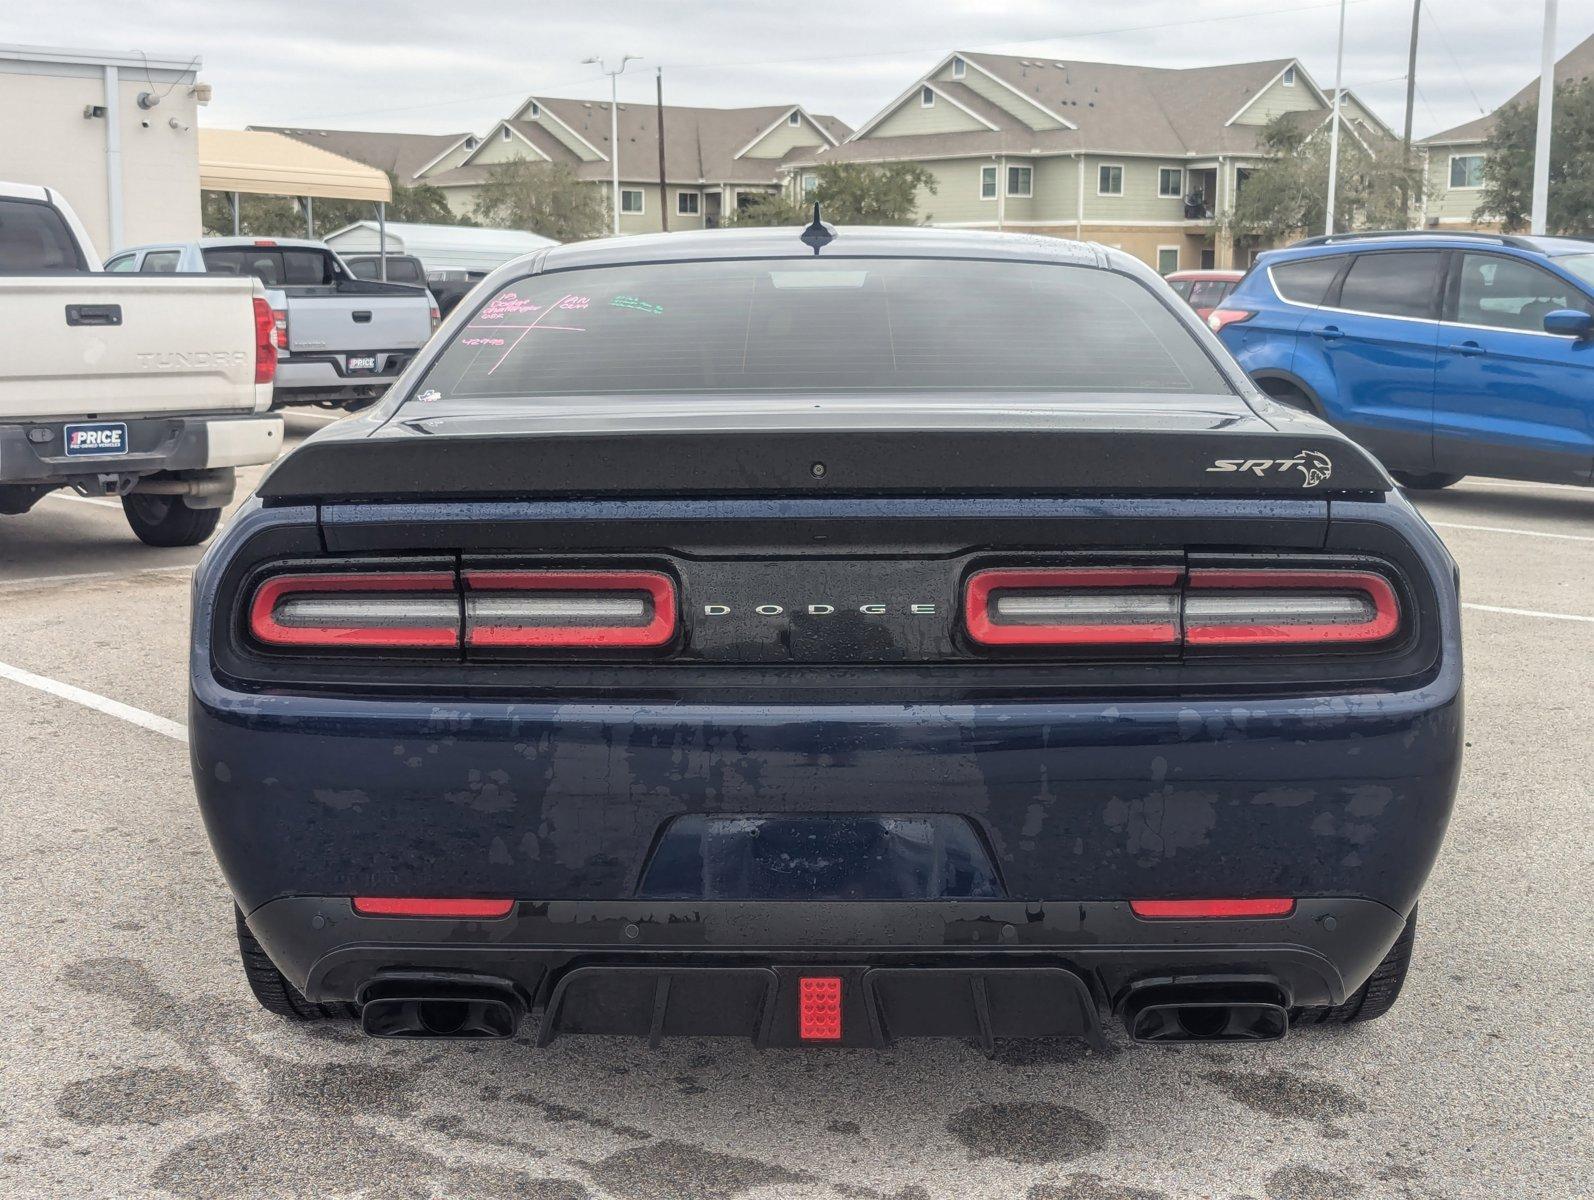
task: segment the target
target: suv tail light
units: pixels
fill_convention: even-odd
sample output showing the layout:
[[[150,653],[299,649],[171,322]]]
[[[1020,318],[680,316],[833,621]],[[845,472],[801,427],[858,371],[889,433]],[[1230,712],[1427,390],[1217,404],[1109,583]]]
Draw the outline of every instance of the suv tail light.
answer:
[[[1257,315],[1255,311],[1235,308],[1217,308],[1210,313],[1207,318],[1208,327],[1215,333],[1220,332],[1228,325],[1242,323]]]
[[[677,631],[676,587],[667,575],[650,571],[468,571],[464,572],[465,643],[472,647],[596,648],[656,647],[670,642]]]
[[[273,313],[266,298],[253,297],[253,305],[255,329],[255,362],[254,383],[260,384],[273,382],[276,374],[278,345]]]
[[[991,569],[971,574],[964,591],[964,628],[970,640],[984,647],[1108,647],[1153,646],[1201,648],[1367,644],[1391,638],[1400,628],[1400,607],[1394,588],[1384,576],[1368,570],[1254,569],[1151,567],[1093,568]]]
[[[408,573],[314,574],[277,576],[259,585],[249,607],[248,623],[251,634],[266,645],[308,648],[456,648],[460,638],[460,607],[453,572]]]
[[[1174,645],[1178,643],[1179,568],[1129,568],[994,569],[976,572],[968,581],[965,592],[967,632],[976,643],[989,646],[1036,645]]]
[[[1392,586],[1382,576],[1369,572],[1344,571],[1192,569],[1184,602],[1185,643],[1194,646],[1279,645],[1314,643],[1379,642],[1395,633],[1399,623],[1398,605]]]

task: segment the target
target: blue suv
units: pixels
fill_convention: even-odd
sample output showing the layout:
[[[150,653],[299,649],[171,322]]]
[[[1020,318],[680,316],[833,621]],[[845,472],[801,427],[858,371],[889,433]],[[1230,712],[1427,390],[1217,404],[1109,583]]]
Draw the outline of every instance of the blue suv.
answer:
[[[1594,483],[1594,239],[1403,231],[1318,237],[1263,255],[1208,323],[1261,388],[1282,401],[1312,410],[1372,450],[1403,485],[1414,488],[1442,488],[1469,474],[1571,484]]]

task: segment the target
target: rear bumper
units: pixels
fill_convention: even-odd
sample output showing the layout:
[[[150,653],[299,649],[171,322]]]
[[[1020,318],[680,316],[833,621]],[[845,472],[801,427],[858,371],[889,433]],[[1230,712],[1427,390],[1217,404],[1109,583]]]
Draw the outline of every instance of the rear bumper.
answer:
[[[139,477],[157,473],[224,468],[272,462],[283,449],[283,420],[266,414],[126,418],[128,454],[67,456],[64,450],[65,428],[69,425],[120,420],[116,418],[97,418],[94,422],[56,420],[0,425],[0,483],[65,485],[80,479],[91,481],[108,474]]]
[[[352,372],[346,369],[348,354],[310,354],[285,356],[279,359],[274,388],[274,401],[279,404],[326,399],[360,398],[382,394],[415,356],[416,350],[370,351],[377,361],[377,370]]]
[[[1405,918],[1382,904],[1358,899],[1303,899],[1290,917],[1261,920],[1144,921],[1119,902],[679,903],[522,901],[508,917],[485,922],[357,916],[346,897],[298,897],[273,900],[248,916],[249,928],[286,975],[313,1001],[353,1001],[383,979],[474,976],[509,982],[527,1009],[544,1008],[543,1041],[565,1031],[649,1035],[658,980],[670,976],[677,1006],[667,1033],[740,1035],[771,1046],[795,1042],[795,979],[825,973],[842,979],[845,1045],[881,1045],[894,1036],[1088,1036],[1138,988],[1198,980],[1229,980],[1274,989],[1286,1005],[1341,1003],[1374,968],[1401,931]],[[749,989],[761,1003],[693,1004],[691,991],[698,980],[706,995]],[[977,975],[993,1022],[982,1030],[975,1004],[965,1002]],[[920,999],[923,1010],[910,1017],[890,1011],[898,992]]]

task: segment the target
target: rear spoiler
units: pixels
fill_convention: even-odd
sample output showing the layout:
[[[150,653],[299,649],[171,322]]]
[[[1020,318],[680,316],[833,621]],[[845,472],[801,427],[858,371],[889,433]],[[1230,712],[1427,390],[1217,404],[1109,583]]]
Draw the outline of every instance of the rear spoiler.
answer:
[[[554,422],[489,420],[392,422],[365,437],[357,429],[330,428],[279,461],[258,490],[260,497],[276,502],[523,498],[799,496],[1215,496],[1311,498],[1387,492],[1394,486],[1380,465],[1363,449],[1316,422],[1303,428],[1272,429],[1260,421],[1234,422],[1246,428],[1102,428],[1100,421],[1073,427],[1051,414],[1005,423],[923,423],[901,427],[761,427],[746,415],[734,428],[710,423],[690,429],[665,419],[626,428],[624,419],[572,428]]]

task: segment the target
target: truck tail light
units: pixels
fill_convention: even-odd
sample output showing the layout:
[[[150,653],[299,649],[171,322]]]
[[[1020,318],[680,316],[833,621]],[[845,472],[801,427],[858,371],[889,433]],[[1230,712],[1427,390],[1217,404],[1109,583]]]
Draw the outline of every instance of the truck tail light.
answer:
[[[1180,569],[1156,567],[1087,568],[995,569],[975,572],[966,583],[964,602],[967,633],[977,644],[988,646],[1174,646],[1179,640]]]
[[[306,648],[457,648],[460,640],[460,610],[453,572],[382,573],[279,575],[260,584],[253,596],[248,611],[248,630],[257,641],[272,646]]]
[[[435,333],[441,322],[441,317],[439,308],[435,302],[429,308],[430,323],[431,331]]]
[[[674,638],[678,623],[676,590],[670,577],[654,571],[465,571],[465,644],[474,647],[531,647],[548,649],[642,648],[662,646]]]
[[[258,296],[253,298],[253,305],[255,329],[255,365],[254,380],[256,384],[273,383],[276,374],[278,351],[274,316],[267,300]]]
[[[277,347],[281,350],[287,350],[289,341],[288,310],[273,310],[272,314],[274,322],[275,338]]]
[[[1352,571],[1198,569],[1190,571],[1184,605],[1184,641],[1191,646],[1248,646],[1377,642],[1394,635],[1399,625],[1399,607],[1393,588],[1385,578],[1372,572]]]
[[[1256,315],[1256,311],[1236,308],[1216,308],[1207,316],[1207,324],[1214,333],[1220,332],[1229,325],[1243,323]]]

